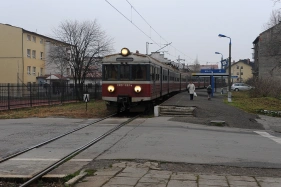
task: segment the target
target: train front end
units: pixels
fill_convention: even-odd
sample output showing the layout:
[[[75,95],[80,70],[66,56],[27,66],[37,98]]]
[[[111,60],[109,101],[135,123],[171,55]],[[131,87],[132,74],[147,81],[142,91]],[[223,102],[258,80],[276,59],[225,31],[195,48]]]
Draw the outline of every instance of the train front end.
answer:
[[[131,53],[127,48],[123,48],[120,54],[111,55],[104,57],[103,62],[103,71],[102,79],[103,77],[102,90],[102,99],[106,101],[107,107],[109,110],[122,111],[142,111],[146,109],[147,103],[151,100],[150,93],[149,68],[149,61],[146,57],[146,55],[135,53]]]

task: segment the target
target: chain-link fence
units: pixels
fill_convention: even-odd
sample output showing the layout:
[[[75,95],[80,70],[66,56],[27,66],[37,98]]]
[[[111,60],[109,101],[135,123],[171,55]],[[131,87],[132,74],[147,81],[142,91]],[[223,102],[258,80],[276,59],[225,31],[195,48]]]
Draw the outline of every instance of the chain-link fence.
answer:
[[[101,85],[93,85],[91,84],[75,87],[74,84],[60,86],[56,85],[42,84],[34,84],[30,85],[20,84],[0,84],[0,110],[7,110],[19,108],[38,106],[47,105],[52,105],[73,102],[77,102],[83,99],[83,94],[87,93],[90,95],[90,99],[101,99]]]

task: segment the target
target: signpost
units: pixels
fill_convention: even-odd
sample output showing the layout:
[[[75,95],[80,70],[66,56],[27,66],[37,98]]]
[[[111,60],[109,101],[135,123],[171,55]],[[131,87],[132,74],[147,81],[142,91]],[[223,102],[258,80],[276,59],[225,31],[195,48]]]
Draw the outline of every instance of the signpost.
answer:
[[[86,104],[86,112],[87,110],[87,103],[89,102],[90,98],[89,99],[89,94],[84,94],[83,97],[83,99]]]

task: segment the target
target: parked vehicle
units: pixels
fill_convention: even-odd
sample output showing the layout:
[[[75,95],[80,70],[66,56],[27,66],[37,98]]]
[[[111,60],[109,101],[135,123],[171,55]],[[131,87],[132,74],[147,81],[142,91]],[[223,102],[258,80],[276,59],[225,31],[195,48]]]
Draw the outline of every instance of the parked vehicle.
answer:
[[[242,90],[240,91],[249,90],[253,88],[252,86],[251,88],[251,86],[244,83],[234,83],[233,85],[232,83],[231,90],[238,91],[239,91]]]

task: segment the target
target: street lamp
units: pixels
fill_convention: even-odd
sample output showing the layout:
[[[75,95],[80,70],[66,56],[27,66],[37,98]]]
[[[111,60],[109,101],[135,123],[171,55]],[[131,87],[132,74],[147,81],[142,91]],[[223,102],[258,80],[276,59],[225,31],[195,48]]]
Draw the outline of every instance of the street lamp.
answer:
[[[148,48],[149,44],[154,44],[152,43],[146,42],[146,55],[148,55]]]
[[[228,102],[232,102],[231,99],[231,38],[225,35],[221,34],[217,35],[220,37],[225,37],[230,39],[229,46],[229,58],[228,63],[229,69],[228,84]]]
[[[221,54],[222,58],[221,56],[221,62],[223,59],[223,55],[221,53],[217,52],[214,53],[217,54]]]

